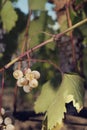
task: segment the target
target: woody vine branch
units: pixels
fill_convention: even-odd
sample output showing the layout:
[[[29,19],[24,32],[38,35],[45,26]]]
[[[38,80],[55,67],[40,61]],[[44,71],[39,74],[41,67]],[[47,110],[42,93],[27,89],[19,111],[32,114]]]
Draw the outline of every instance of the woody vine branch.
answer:
[[[16,62],[25,57],[25,55],[26,57],[28,53],[29,54],[34,51],[42,47],[43,46],[44,46],[49,43],[57,40],[65,34],[69,32],[78,27],[87,22],[87,18],[83,20],[69,28],[63,32],[62,32],[58,34],[54,35],[53,34],[51,38],[47,40],[32,48],[22,54],[21,55],[14,59],[3,67],[3,68],[0,69],[0,72],[4,71],[4,69],[7,69]]]

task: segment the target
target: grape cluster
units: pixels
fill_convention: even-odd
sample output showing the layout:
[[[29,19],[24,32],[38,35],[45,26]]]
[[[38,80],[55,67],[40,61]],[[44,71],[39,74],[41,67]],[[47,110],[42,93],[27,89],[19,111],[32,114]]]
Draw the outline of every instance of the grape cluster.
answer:
[[[0,23],[0,53],[2,53],[6,50],[5,49],[4,36],[6,33],[6,32],[2,27],[2,23]]]
[[[24,92],[29,93],[32,89],[37,87],[38,85],[38,80],[40,77],[40,73],[39,72],[35,70],[31,71],[31,69],[30,68],[26,69],[25,69],[23,73],[22,71],[18,69],[13,72],[13,75],[16,80],[17,78],[17,86],[19,87],[23,87]]]
[[[7,116],[6,117],[5,109],[3,108],[1,108],[0,122],[0,130],[15,130],[15,126],[12,124],[13,122],[11,118]]]
[[[74,63],[73,65],[73,58],[72,53],[73,55],[72,50],[72,45],[70,37],[66,35],[62,36],[60,39],[56,40],[56,42],[59,50],[59,54],[60,66],[62,71],[67,73],[71,72],[75,72],[75,67],[77,66],[78,65],[78,61],[80,66],[82,61],[83,55],[83,47],[84,49],[82,42],[82,38],[79,36],[75,37],[74,35],[73,40],[73,41],[75,48],[75,53],[74,51],[75,54],[76,66],[75,65]]]

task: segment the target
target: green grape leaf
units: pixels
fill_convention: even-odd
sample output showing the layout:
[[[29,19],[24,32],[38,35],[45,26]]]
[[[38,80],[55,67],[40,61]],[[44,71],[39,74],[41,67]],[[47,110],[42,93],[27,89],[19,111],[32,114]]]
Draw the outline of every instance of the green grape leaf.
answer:
[[[41,13],[39,17],[31,21],[29,29],[29,36],[31,40],[29,42],[30,46],[29,44],[30,48],[31,48],[37,45],[50,38],[50,36],[46,34],[42,33],[45,32],[46,32],[50,33],[51,31],[52,30],[48,29],[47,25],[49,24],[47,23],[52,23],[53,25],[52,19],[47,16],[47,12],[45,11],[40,11],[40,13]],[[48,49],[54,50],[55,48],[55,43],[52,42],[52,43],[47,44],[46,47]],[[18,42],[21,43],[22,43],[22,42],[24,38],[25,29],[24,32],[22,32],[19,36]],[[21,49],[21,44],[19,44],[19,48]],[[37,11],[34,11],[34,13],[37,13]]]
[[[46,112],[49,106],[52,102],[56,95],[57,91],[55,90],[49,80],[48,82],[47,82],[42,86],[42,90],[40,95],[35,103],[34,109],[36,113],[37,113],[43,112],[44,114],[45,110]],[[41,105],[40,106],[40,104],[41,104]]]
[[[58,21],[60,25],[60,30],[61,32],[67,29],[68,28],[67,25],[66,14],[65,13],[59,17]]]
[[[34,48],[32,47],[36,46],[41,43],[47,40],[48,38],[49,40],[51,36],[47,35],[50,34],[48,33],[53,32],[47,27],[48,23],[53,24],[53,21],[47,16],[47,12],[45,11],[40,11],[40,16],[35,18],[35,19],[31,21],[29,29],[29,37],[30,39],[28,43],[30,48]],[[46,49],[55,50],[55,48],[56,44],[52,42],[51,42],[46,45]],[[24,36],[25,32],[25,30],[19,35],[18,42],[19,43],[23,43]],[[17,45],[19,46],[19,49],[21,49],[21,46],[22,44]],[[37,12],[38,11],[34,11],[32,12],[36,14]],[[48,34],[45,34],[47,31]],[[44,31],[45,33],[43,33]]]
[[[15,25],[18,18],[16,13],[13,7],[11,2],[9,1],[7,1],[3,7],[1,11],[1,19],[3,23],[3,27],[6,31],[10,32],[8,31],[12,31],[11,30]]]
[[[47,32],[49,34],[54,34],[54,33],[53,29],[49,28],[48,25],[54,25],[54,21],[52,20],[50,16],[47,15],[47,16],[46,20],[47,18],[47,23],[45,25],[45,32]],[[49,43],[45,46],[49,49],[54,50],[55,50],[55,43],[53,42]],[[50,39],[51,36],[46,34],[45,36],[45,40]]]
[[[79,27],[79,28],[81,32],[84,37],[87,37],[87,23],[84,24]]]
[[[29,38],[31,39],[28,44],[29,44],[29,47],[32,48],[40,43],[40,40],[43,40],[43,35],[45,35],[40,32],[43,30],[44,20],[45,22],[45,17],[46,13],[43,11],[42,10],[40,16],[36,19],[31,21],[29,29]],[[24,38],[25,30],[19,35],[18,42],[18,43],[22,43]],[[21,45],[23,44],[19,44],[19,48],[20,50],[22,46]],[[35,10],[34,12],[36,12]]]
[[[45,22],[45,17],[46,13],[43,11],[41,11],[41,14],[39,18],[32,21],[31,22],[29,30],[29,34],[31,39],[30,44],[30,48],[31,48],[37,45],[43,41],[44,41],[44,34],[40,32],[43,31],[43,27]]]
[[[64,74],[64,76],[61,84],[54,100],[51,104],[47,110],[48,122],[48,129],[51,129],[58,124],[59,124],[59,127],[62,123],[62,119],[64,118],[64,112],[66,112],[65,103],[69,103],[69,102],[73,101],[73,106],[77,109],[78,113],[82,108],[83,107],[84,91],[84,81],[80,76],[76,75]]]
[[[55,43],[53,42],[51,42],[46,45],[46,46],[48,49],[55,50]]]
[[[30,9],[35,10],[45,10],[45,5],[47,1],[48,0],[29,0],[29,3]]]
[[[79,75],[75,74],[64,74],[63,77],[62,81],[60,85],[55,92],[55,88],[54,90],[53,85],[49,82],[47,82],[47,83],[43,85],[41,94],[38,98],[35,104],[35,109],[36,113],[46,112],[46,115],[48,119],[48,130],[51,129],[56,130],[56,126],[57,126],[57,130],[62,126],[62,120],[64,117],[64,112],[66,112],[65,103],[69,103],[69,102],[73,101],[73,106],[77,109],[78,113],[82,108],[83,107],[84,93],[84,82],[83,77],[82,79]],[[55,125],[55,129],[54,127]]]

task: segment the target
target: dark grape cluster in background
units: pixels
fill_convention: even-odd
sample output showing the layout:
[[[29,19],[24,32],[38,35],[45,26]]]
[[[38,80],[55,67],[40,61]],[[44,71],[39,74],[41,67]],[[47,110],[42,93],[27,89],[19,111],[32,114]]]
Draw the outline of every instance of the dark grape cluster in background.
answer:
[[[79,36],[76,37],[76,36],[73,37],[73,41],[75,49],[75,54],[76,66],[73,64],[73,58],[72,47],[71,38],[69,36],[65,35],[60,38],[61,39],[56,40],[57,45],[59,50],[58,56],[59,56],[60,63],[60,67],[63,72],[66,73],[75,72],[75,68],[79,63],[79,68],[82,68],[82,63],[83,53],[83,49],[84,47],[82,43],[83,39]],[[81,69],[80,70],[81,72]]]
[[[4,36],[6,33],[6,32],[2,27],[2,23],[0,23],[0,56],[2,56],[4,51],[5,51],[5,45],[4,40]]]

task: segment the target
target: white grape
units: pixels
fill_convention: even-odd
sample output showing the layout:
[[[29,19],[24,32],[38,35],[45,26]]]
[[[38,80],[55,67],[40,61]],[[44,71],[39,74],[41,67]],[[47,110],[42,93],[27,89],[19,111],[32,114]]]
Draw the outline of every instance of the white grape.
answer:
[[[19,78],[23,77],[23,72],[20,70],[15,70],[13,73],[13,75],[15,79],[19,79]]]
[[[17,80],[17,84],[20,88],[21,87],[28,84],[28,80],[24,77],[21,78]]]
[[[29,84],[30,87],[35,88],[38,86],[38,81],[35,79],[34,79],[30,81]]]
[[[1,115],[0,118],[0,126],[3,122],[3,119]]]
[[[37,79],[41,78],[40,77],[40,73],[37,71],[35,70],[31,72],[34,74],[34,78]]]
[[[29,85],[25,85],[27,86],[23,86],[23,88],[24,92],[29,93],[31,91],[31,87],[30,89]]]
[[[15,130],[15,126],[11,124],[9,124],[6,126],[6,130]]]
[[[3,108],[1,108],[1,114],[4,115],[5,113],[5,109]]]
[[[11,118],[10,117],[6,117],[4,120],[5,125],[11,124],[12,122]]]
[[[32,81],[30,80],[34,79],[34,75],[31,71],[30,73],[26,73],[25,76],[27,80]]]
[[[24,70],[25,75],[27,74],[25,73],[30,73],[31,71],[31,69],[29,68]]]
[[[23,87],[23,86],[20,81],[21,78],[17,80],[17,86],[19,87]]]

